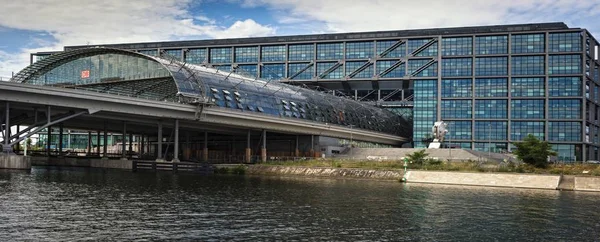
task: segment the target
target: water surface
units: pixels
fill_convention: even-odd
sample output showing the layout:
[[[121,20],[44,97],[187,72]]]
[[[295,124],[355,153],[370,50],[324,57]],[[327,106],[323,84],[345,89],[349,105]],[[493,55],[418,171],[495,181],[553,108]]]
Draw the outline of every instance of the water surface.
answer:
[[[165,240],[255,240],[425,241],[597,241],[600,237],[600,194],[595,193],[451,186],[404,184],[395,182],[349,179],[320,179],[301,177],[286,178],[282,177],[206,176],[194,174],[159,172],[146,172],[132,173],[127,171],[65,168],[35,168],[30,172],[0,171],[0,241],[29,240]]]

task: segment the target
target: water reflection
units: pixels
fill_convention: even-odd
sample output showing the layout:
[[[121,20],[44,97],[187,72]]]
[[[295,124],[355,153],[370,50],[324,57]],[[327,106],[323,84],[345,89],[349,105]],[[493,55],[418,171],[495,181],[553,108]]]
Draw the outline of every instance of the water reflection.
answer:
[[[121,240],[144,239],[245,240],[365,240],[452,241],[483,240],[487,241],[594,240],[598,238],[600,229],[597,207],[600,194],[538,190],[428,185],[364,180],[287,177],[200,176],[195,174],[147,173],[132,173],[124,171],[55,168],[51,169],[35,169],[30,173],[6,171],[0,173],[0,240],[115,239]]]

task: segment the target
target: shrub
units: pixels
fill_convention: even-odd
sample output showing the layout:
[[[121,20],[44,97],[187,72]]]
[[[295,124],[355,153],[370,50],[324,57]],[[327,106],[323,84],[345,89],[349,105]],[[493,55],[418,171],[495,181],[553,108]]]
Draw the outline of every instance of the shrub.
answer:
[[[513,143],[518,148],[514,152],[517,156],[520,159],[524,162],[532,165],[539,168],[545,168],[548,164],[547,160],[549,156],[557,155],[557,153],[551,149],[551,145],[547,142],[541,141],[531,134],[530,134],[521,142]]]
[[[422,164],[426,161],[429,154],[428,153],[427,154],[425,149],[422,149],[422,150],[414,152],[414,153],[406,155],[409,162],[414,163],[420,165],[424,165]]]

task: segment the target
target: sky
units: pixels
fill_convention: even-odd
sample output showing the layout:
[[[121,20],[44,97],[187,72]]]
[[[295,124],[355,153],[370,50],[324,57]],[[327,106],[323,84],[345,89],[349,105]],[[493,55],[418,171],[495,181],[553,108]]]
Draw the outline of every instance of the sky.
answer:
[[[182,0],[0,0],[0,79],[4,80],[29,65],[29,53],[36,52],[62,50],[64,46],[176,40],[208,39],[309,34],[449,27],[550,22],[564,22],[571,27],[585,28],[600,39],[600,0],[431,0],[425,1],[401,0]]]

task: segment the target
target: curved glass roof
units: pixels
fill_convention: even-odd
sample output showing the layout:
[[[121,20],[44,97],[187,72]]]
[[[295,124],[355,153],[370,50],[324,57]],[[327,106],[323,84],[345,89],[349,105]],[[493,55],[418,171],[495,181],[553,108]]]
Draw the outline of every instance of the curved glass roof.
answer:
[[[58,53],[31,65],[17,74],[11,81],[44,85],[50,85],[73,88],[166,101],[183,102],[207,102],[216,106],[239,110],[243,112],[256,112],[275,116],[302,119],[388,133],[409,138],[412,126],[403,118],[386,110],[353,100],[274,81],[261,80],[198,65],[183,63],[167,56],[155,57],[124,50],[105,48],[88,48]]]

